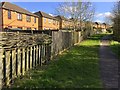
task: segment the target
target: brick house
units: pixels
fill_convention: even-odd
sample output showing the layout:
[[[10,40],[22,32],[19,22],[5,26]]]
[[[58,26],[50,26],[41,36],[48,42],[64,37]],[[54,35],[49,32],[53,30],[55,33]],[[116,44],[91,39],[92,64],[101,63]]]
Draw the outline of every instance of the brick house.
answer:
[[[38,16],[18,6],[14,4],[7,2],[1,2],[0,5],[0,30],[4,30],[4,28],[16,29],[25,30],[29,30],[27,29],[32,30],[38,30]]]
[[[72,26],[72,20],[68,19],[63,16],[57,15],[59,16],[54,17],[58,19],[59,19],[60,25],[59,24],[59,29],[68,29],[72,28],[73,24]]]
[[[39,16],[38,24],[39,26],[40,31],[41,30],[55,30],[59,29],[59,20],[56,18],[44,12],[40,11],[33,13]]]
[[[102,29],[106,29],[107,27],[106,28],[106,23],[102,23],[101,26]]]
[[[97,29],[97,28],[101,27],[100,26],[98,22],[94,22],[93,25],[93,27]]]

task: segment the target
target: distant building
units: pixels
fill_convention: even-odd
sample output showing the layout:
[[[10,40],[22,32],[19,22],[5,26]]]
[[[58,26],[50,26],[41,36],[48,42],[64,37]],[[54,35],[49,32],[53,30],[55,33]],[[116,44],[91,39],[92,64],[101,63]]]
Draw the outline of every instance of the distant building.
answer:
[[[94,22],[93,25],[94,31],[96,28],[96,31],[104,33],[108,32],[107,31],[107,29],[111,27],[110,25],[106,23],[102,23]]]
[[[14,4],[7,2],[1,2],[0,5],[0,30],[4,30],[6,28],[14,29],[27,30],[38,30],[38,16],[18,6]]]
[[[106,29],[107,29],[106,23],[102,23],[101,26],[102,32],[105,33],[106,33]]]
[[[63,16],[57,15],[59,16],[54,17],[58,19],[59,19],[60,25],[59,24],[59,29],[69,29],[73,27],[72,22],[72,20],[68,19]]]
[[[39,30],[55,30],[59,29],[59,20],[56,18],[44,12],[40,11],[33,13],[39,16],[38,26],[39,24]]]
[[[93,28],[97,29],[99,27],[99,23],[98,22],[94,22],[93,24]]]
[[[107,29],[106,23],[102,23],[101,26],[102,29]]]

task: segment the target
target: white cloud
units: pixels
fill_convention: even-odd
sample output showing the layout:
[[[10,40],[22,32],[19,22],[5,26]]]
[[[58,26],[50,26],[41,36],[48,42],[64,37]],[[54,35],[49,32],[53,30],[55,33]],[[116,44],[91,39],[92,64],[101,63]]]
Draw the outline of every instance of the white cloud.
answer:
[[[112,13],[110,12],[107,12],[103,13],[98,13],[95,15],[97,18],[102,17],[113,17]]]
[[[69,19],[72,17],[70,16],[66,17]]]
[[[35,13],[35,11],[32,11],[32,13]]]
[[[26,10],[27,10],[27,8],[23,8]]]
[[[100,13],[96,15],[96,17],[100,17],[103,16],[103,13]]]
[[[96,20],[94,21],[96,22],[103,23],[103,21],[98,19]]]
[[[49,14],[49,15],[54,16],[56,16],[50,13]]]
[[[107,12],[103,14],[106,16],[104,17],[112,17],[113,16],[112,13],[108,12]]]
[[[94,20],[95,22],[99,22],[102,23],[107,21],[105,20],[112,20],[110,19],[114,17],[114,15],[110,12],[105,12],[103,13],[99,13],[95,14],[95,18]],[[109,22],[108,21],[108,23],[109,23]]]

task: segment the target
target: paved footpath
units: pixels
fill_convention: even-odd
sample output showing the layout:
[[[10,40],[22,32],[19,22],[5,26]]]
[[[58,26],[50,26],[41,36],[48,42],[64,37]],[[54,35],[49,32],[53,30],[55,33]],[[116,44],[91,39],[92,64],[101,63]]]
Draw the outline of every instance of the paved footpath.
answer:
[[[109,45],[110,41],[109,40],[109,36],[106,36],[102,38],[101,42],[100,51],[99,49],[100,55],[100,71],[103,84],[103,87],[106,88],[118,88],[118,59],[116,55],[110,50]]]

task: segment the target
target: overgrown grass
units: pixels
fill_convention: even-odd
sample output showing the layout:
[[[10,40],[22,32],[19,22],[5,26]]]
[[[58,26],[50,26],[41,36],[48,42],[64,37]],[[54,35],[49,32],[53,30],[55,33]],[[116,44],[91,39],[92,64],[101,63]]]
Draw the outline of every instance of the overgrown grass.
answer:
[[[61,54],[57,59],[58,60],[53,60],[49,65],[41,67],[37,67],[37,69],[31,70],[25,74],[25,76],[21,79],[19,78],[17,79],[12,87],[31,88],[35,87],[42,88],[101,88],[102,86],[100,78],[99,66],[98,62],[99,56],[98,52],[99,48],[99,39],[104,35],[96,35],[89,38],[89,39],[84,41],[78,45],[77,45],[73,47],[68,51],[64,52],[62,56]]]
[[[110,44],[110,47],[114,53],[116,53],[120,59],[120,43],[116,41],[112,40]]]

